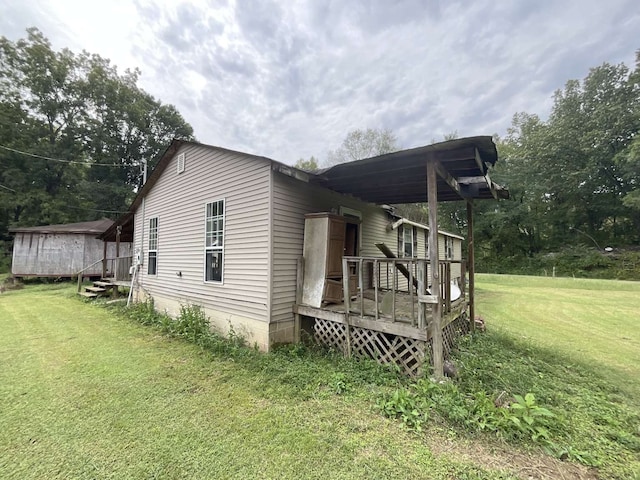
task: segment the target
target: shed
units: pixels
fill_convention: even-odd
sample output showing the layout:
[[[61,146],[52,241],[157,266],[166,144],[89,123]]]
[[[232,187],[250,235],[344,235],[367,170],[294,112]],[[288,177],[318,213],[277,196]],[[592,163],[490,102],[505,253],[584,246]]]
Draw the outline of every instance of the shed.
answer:
[[[103,276],[103,258],[115,256],[116,244],[104,242],[96,237],[103,233],[113,224],[113,220],[103,219],[95,221],[30,227],[18,227],[9,230],[15,234],[11,271],[13,276],[20,277],[71,277],[77,275],[79,271],[96,264],[85,272],[85,276]],[[120,245],[120,250],[130,255],[131,248],[130,243],[124,243]]]

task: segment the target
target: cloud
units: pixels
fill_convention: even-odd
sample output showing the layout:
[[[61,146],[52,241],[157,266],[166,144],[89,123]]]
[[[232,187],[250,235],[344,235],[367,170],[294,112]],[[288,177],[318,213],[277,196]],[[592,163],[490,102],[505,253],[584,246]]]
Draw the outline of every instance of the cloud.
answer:
[[[113,63],[140,66],[142,87],[164,102],[174,104],[194,127],[200,141],[268,156],[290,163],[301,157],[325,157],[328,151],[336,148],[348,132],[356,128],[390,128],[404,147],[422,145],[456,130],[461,135],[505,133],[515,112],[537,113],[544,119],[551,108],[553,92],[571,78],[584,78],[589,68],[605,62],[633,64],[640,18],[635,0],[589,0],[524,2],[399,0],[392,2],[299,1],[269,0],[215,1],[198,0],[169,2],[136,0],[130,18],[108,17],[113,9],[127,10],[126,0],[114,0],[112,9],[102,9],[97,20],[85,17],[81,23],[69,10],[42,0],[32,0],[0,6],[1,31],[13,31],[33,17],[56,45],[72,38],[72,49],[85,38],[88,46],[101,45],[99,36],[85,37],[97,22],[136,25],[117,37],[103,38],[99,53],[110,52]],[[89,9],[79,2],[75,10]]]

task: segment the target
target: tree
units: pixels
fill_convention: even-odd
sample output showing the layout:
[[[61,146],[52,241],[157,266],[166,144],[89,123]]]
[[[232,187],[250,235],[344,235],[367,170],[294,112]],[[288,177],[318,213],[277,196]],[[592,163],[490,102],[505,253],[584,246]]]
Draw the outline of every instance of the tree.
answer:
[[[636,207],[640,180],[640,61],[633,73],[626,66],[605,64],[591,69],[583,81],[569,80],[563,88],[555,93],[552,111],[547,121],[526,113],[516,114],[505,139],[497,143],[500,159],[492,175],[494,180],[509,187],[512,199],[502,202],[479,202],[476,207],[476,242],[482,251],[495,258],[502,257],[524,258],[582,243],[592,244],[586,239],[593,238],[601,245],[612,244],[623,245],[640,241],[640,209]]]
[[[12,42],[0,36],[0,186],[0,242],[10,240],[6,230],[12,226],[37,225],[92,220],[105,216],[115,216],[126,209],[140,180],[140,166],[143,159],[154,160],[173,137],[193,139],[193,131],[173,106],[163,104],[137,86],[139,71],[120,73],[104,58],[84,52],[76,54],[67,49],[55,51],[41,32],[34,28],[27,30],[27,38]]]
[[[338,149],[329,152],[326,164],[330,166],[351,161],[363,159],[385,154],[399,150],[397,143],[397,139],[390,129],[373,129],[369,128],[365,130],[357,129],[349,132]]]
[[[294,166],[297,168],[310,172],[315,172],[319,170],[317,159],[312,156],[308,159],[300,158]]]

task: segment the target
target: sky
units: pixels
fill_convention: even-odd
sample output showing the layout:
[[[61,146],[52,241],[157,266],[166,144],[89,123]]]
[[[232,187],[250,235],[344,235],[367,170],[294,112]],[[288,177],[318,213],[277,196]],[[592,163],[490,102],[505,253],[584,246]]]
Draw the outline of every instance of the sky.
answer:
[[[635,67],[635,53],[640,47],[640,2],[636,0],[276,0],[165,1],[151,0],[0,0],[0,34],[14,41],[24,37],[29,26],[40,29],[56,49],[86,50],[110,59],[121,71],[138,68],[141,72],[139,86],[164,103],[176,105],[201,142],[265,156],[290,164],[302,158],[326,159],[328,151],[337,149],[349,131],[368,128],[391,129],[404,149],[441,141],[444,135],[455,132],[460,136],[505,134],[516,111],[548,116],[556,89],[562,88],[568,79],[583,79],[591,68],[607,62]]]

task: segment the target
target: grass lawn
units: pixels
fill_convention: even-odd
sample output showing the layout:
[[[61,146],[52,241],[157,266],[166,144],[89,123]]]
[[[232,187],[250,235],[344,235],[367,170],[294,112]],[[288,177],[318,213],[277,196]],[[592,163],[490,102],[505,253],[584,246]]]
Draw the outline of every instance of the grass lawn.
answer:
[[[111,312],[73,298],[73,287],[62,285],[31,286],[3,293],[0,302],[0,479],[137,478],[392,478],[481,479],[516,478],[445,448],[447,436],[426,441],[373,411],[370,387],[364,384],[345,395],[336,395],[321,376],[336,375],[330,361],[319,371],[317,384],[302,376],[303,387],[291,366],[305,368],[304,360],[284,357],[271,363],[270,372],[233,359],[216,358],[189,343],[163,336],[156,331],[117,317]],[[429,443],[441,446],[435,454]]]
[[[503,390],[510,395],[534,392],[539,402],[555,411],[560,422],[552,426],[554,439],[574,462],[563,462],[545,455],[537,445],[498,439],[495,433],[467,433],[464,405],[456,403],[458,421],[429,409],[422,434],[403,429],[402,422],[384,418],[374,406],[381,397],[410,387],[391,372],[369,362],[350,361],[296,347],[265,355],[230,343],[221,350],[206,349],[166,335],[157,328],[139,325],[118,312],[80,301],[71,285],[30,285],[0,294],[0,479],[81,478],[286,478],[545,479],[640,479],[640,417],[627,404],[638,389],[638,326],[637,285],[632,283],[481,275],[478,284],[478,309],[488,322],[488,332],[463,341],[456,358],[460,373],[455,386],[465,403],[481,390],[494,398]]]
[[[489,329],[495,328],[512,336],[555,351],[571,360],[587,364],[628,393],[628,398],[640,407],[640,282],[482,274],[477,277],[477,312],[487,320]]]

